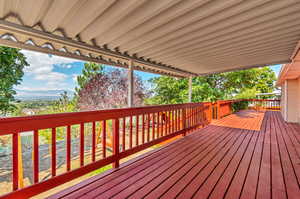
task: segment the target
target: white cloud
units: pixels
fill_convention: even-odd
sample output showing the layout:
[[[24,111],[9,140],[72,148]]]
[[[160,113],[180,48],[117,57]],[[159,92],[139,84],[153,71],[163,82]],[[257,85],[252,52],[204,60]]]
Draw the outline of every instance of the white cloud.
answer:
[[[72,68],[72,65],[68,64],[61,64],[59,65],[61,68],[65,68],[68,69]]]
[[[28,75],[32,76],[33,79],[37,80],[44,81],[46,86],[50,89],[59,89],[67,85],[63,82],[69,77],[66,74],[58,72],[54,72],[54,65],[56,65],[60,66],[64,68],[70,68],[72,67],[71,63],[78,62],[78,60],[62,57],[45,54],[26,50],[22,50],[22,53],[25,55],[30,66],[26,67],[24,71]],[[38,86],[40,85],[36,85],[34,86]]]
[[[72,78],[74,82],[77,82],[77,77],[80,75],[76,74],[72,74]]]

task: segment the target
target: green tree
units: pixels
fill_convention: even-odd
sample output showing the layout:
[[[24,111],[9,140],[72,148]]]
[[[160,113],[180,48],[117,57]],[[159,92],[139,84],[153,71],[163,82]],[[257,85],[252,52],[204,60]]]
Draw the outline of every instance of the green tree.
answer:
[[[22,80],[22,78],[24,74],[23,70],[25,66],[28,66],[28,63],[26,61],[26,57],[21,53],[19,49],[12,48],[0,46],[0,51],[0,105],[0,114],[5,115],[7,115],[7,113],[11,112],[15,109],[15,105],[13,103],[15,100],[14,96],[16,93],[15,89],[14,91],[14,86],[20,84]]]
[[[254,98],[257,93],[263,93],[272,92],[275,88],[275,83],[276,77],[274,72],[268,67],[262,67],[264,68],[259,68],[244,70],[222,73],[198,77],[194,77],[192,82],[193,86],[192,102],[211,101],[215,101],[221,99],[230,99],[246,97]],[[146,104],[164,104],[183,103],[187,102],[188,88],[188,82],[186,78],[178,79],[170,77],[162,76],[149,80],[152,84],[152,97],[146,100]]]
[[[78,87],[75,88],[76,94],[77,97],[82,88],[84,88],[87,83],[94,77],[98,74],[103,74],[104,72],[104,66],[100,64],[90,62],[86,62],[82,71],[82,75],[80,75],[77,77],[77,81]]]

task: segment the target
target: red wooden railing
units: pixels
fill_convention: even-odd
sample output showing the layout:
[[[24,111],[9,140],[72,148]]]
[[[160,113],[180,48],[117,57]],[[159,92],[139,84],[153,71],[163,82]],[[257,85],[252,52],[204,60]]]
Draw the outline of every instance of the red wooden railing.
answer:
[[[232,105],[239,102],[248,102],[248,108],[250,109],[263,110],[280,110],[280,100],[262,99],[240,99],[238,100],[220,100],[216,102],[212,103],[212,118],[215,119],[221,119],[221,118],[231,114],[234,111]]]
[[[30,197],[45,191],[102,167],[112,163],[114,168],[118,168],[120,160],[140,151],[179,135],[184,135],[201,126],[209,124],[212,119],[219,119],[233,112],[232,105],[242,101],[247,101],[250,109],[260,107],[267,109],[280,110],[280,100],[222,100],[214,103],[190,103],[186,104],[154,106],[94,111],[33,116],[9,118],[4,118],[0,119],[0,136],[7,135],[12,135],[12,184],[13,192],[4,195],[3,198],[23,198]],[[32,158],[33,168],[33,184],[24,188],[19,188],[19,154],[19,135],[29,131],[33,132],[33,154]],[[50,179],[44,180],[39,179],[39,132],[46,129],[51,136],[51,175]],[[65,133],[66,169],[64,172],[57,175],[57,129],[63,129]],[[74,126],[79,126],[78,130],[79,138],[79,168],[72,168],[71,159],[71,139],[75,132]],[[91,162],[87,163],[85,160],[87,155],[86,144],[84,140],[87,134],[91,135],[92,139],[91,144],[91,149],[89,149]],[[97,151],[101,151],[100,157],[97,158]]]
[[[12,135],[12,184],[13,192],[4,195],[3,198],[24,198],[33,196],[88,173],[109,164],[113,164],[113,167],[118,167],[120,160],[142,150],[178,135],[184,135],[194,129],[209,124],[212,117],[211,103],[187,103],[189,104],[168,105],[106,110],[83,112],[46,115],[6,118],[0,119],[0,136],[7,135]],[[33,174],[34,184],[21,189],[18,182],[19,176],[19,158],[18,153],[19,141],[18,136],[23,133],[29,131],[33,132]],[[50,179],[41,181],[39,178],[39,132],[46,129],[51,136],[51,175]],[[66,170],[61,174],[57,175],[57,134],[59,129],[65,131],[66,149]],[[72,168],[71,159],[71,139],[74,132],[74,126],[79,126],[79,168]],[[91,162],[87,163],[85,160],[87,152],[85,144],[85,137],[88,133],[92,138],[90,154],[91,156]],[[97,158],[98,144],[101,143],[102,156]],[[111,148],[112,152],[106,150]]]
[[[264,99],[252,99],[250,100],[249,100],[252,106],[253,107],[260,108],[268,110],[280,110],[280,106],[281,106],[280,102],[282,101],[278,100]]]

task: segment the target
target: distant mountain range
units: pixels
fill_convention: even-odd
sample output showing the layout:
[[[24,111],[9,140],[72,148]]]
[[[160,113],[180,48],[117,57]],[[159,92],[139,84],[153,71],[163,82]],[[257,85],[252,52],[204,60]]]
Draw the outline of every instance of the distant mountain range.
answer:
[[[14,97],[18,100],[56,100],[60,98],[61,94],[65,91],[66,91],[69,97],[73,97],[74,93],[73,91],[69,90],[24,90],[16,89],[17,95]]]

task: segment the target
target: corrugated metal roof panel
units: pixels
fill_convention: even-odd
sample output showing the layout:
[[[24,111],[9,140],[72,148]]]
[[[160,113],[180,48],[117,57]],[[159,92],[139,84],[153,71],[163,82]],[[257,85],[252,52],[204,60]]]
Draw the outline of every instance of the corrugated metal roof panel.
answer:
[[[300,0],[253,0],[249,1],[237,0],[153,0],[149,1],[145,0],[62,0],[58,1],[52,0],[10,0],[0,2],[1,34],[11,34],[23,41],[30,38],[40,43],[47,42],[52,44],[56,48],[66,46],[65,40],[69,42],[67,47],[71,52],[73,47],[72,42],[76,42],[76,49],[84,54],[99,55],[105,51],[111,56],[118,56],[124,58],[120,62],[133,58],[145,67],[160,72],[181,76],[198,75],[264,65],[272,63],[284,63],[289,61],[295,47],[300,38]],[[41,30],[34,33],[26,29],[26,34],[17,32],[20,27]],[[55,39],[51,37],[36,38],[36,36],[44,32],[55,35]],[[2,23],[7,21],[21,25],[11,28],[9,23]],[[86,50],[87,46],[97,52],[95,54]]]

